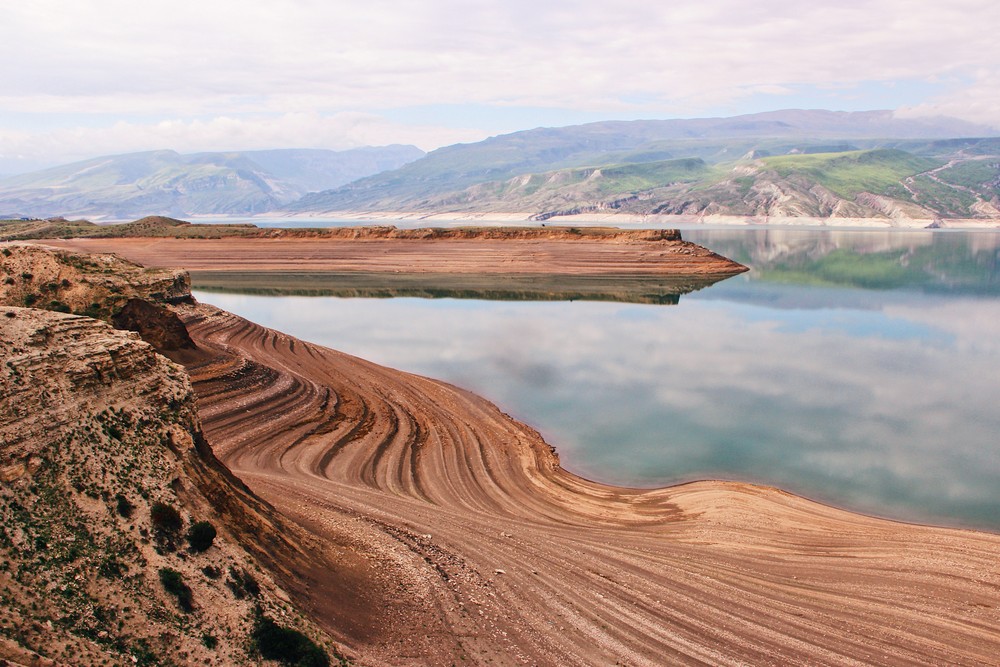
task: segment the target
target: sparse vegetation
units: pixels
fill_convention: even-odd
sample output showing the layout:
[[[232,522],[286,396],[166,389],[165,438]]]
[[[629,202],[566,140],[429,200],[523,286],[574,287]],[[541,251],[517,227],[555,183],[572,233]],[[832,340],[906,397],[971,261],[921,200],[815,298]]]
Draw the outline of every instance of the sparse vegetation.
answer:
[[[251,637],[255,647],[264,659],[277,661],[289,667],[328,667],[330,663],[329,657],[323,649],[300,631],[278,625],[274,620],[260,613],[255,624]]]
[[[182,520],[178,511],[172,506],[166,503],[160,502],[156,502],[151,506],[150,513],[150,518],[153,526],[156,531],[162,534],[169,534],[176,533],[182,527]]]
[[[191,525],[186,536],[191,551],[197,553],[203,552],[210,548],[217,534],[215,527],[210,522],[204,521],[200,521]]]
[[[233,567],[229,568],[229,577],[226,582],[226,586],[230,589],[236,599],[243,599],[249,597],[256,597],[260,595],[260,588],[254,577],[244,570]]]
[[[167,592],[176,597],[179,607],[184,611],[189,613],[194,610],[193,601],[193,595],[191,589],[183,580],[181,573],[173,569],[164,567],[159,569],[158,573],[159,579],[163,587]]]
[[[119,493],[115,495],[116,505],[116,512],[122,517],[127,519],[132,517],[135,507],[123,494]]]

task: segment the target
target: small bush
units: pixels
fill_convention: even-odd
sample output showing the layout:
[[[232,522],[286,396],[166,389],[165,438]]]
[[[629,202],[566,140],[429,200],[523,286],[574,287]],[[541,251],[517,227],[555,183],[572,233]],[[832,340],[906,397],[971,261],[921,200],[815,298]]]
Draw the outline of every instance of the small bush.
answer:
[[[127,519],[132,517],[134,507],[130,502],[123,494],[120,493],[115,496],[116,502],[116,512],[122,517]]]
[[[162,533],[173,533],[179,530],[182,525],[182,520],[178,511],[170,505],[165,503],[157,502],[152,505],[150,512],[150,516],[154,529]]]
[[[128,567],[113,557],[108,557],[102,561],[98,566],[98,574],[107,579],[113,580],[122,578]]]
[[[244,570],[238,569],[230,566],[229,571],[230,578],[225,582],[227,587],[230,589],[236,599],[242,600],[248,596],[252,597],[256,597],[260,595],[260,588],[254,577]]]
[[[175,596],[181,609],[186,612],[191,612],[193,608],[192,591],[184,582],[181,574],[177,571],[170,568],[160,568],[158,572],[161,583],[166,591]]]
[[[210,579],[216,580],[220,578],[222,573],[220,569],[214,566],[208,565],[202,568],[203,574]]]
[[[217,534],[215,527],[210,522],[204,521],[200,521],[191,525],[186,535],[191,551],[197,553],[206,551],[212,544]]]
[[[300,631],[280,626],[271,619],[261,614],[258,619],[251,636],[256,648],[264,659],[275,660],[291,667],[329,667],[330,661],[325,651]]]

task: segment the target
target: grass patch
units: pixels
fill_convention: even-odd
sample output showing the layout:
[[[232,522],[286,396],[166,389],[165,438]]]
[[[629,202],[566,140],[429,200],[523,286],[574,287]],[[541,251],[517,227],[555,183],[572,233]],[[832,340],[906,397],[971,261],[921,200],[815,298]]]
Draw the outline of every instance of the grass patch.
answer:
[[[853,200],[859,193],[866,192],[882,194],[905,178],[939,166],[941,162],[915,156],[903,151],[888,149],[836,153],[780,156],[763,158],[763,163],[783,177],[800,176],[817,183],[846,199]]]

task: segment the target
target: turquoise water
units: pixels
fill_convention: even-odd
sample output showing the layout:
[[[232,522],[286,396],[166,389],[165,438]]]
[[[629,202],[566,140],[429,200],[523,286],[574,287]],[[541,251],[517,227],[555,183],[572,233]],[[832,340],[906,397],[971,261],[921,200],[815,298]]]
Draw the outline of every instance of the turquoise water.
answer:
[[[196,292],[197,297],[265,325],[387,365],[439,378],[479,392],[509,413],[539,429],[558,450],[564,467],[585,476],[616,484],[654,486],[710,477],[762,482],[862,512],[906,520],[1000,530],[1000,234],[974,232],[847,232],[763,230],[698,231],[683,235],[752,266],[749,273],[681,297],[677,305],[566,301],[519,302],[466,299],[275,297]]]

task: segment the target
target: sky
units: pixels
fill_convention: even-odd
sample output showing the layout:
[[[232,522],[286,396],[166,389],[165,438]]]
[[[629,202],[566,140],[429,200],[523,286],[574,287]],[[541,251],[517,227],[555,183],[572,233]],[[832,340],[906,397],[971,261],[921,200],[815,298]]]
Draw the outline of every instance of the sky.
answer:
[[[343,149],[365,145],[414,144],[425,150],[538,126],[561,126],[601,120],[723,116],[790,108],[846,110],[893,109],[904,115],[948,115],[1000,127],[1000,4],[992,0],[815,0],[705,0],[659,3],[648,0],[423,0],[419,2],[319,0],[81,0],[34,0],[0,5],[5,46],[0,76],[0,173],[12,173],[102,155],[166,148],[183,152],[301,147]]]

